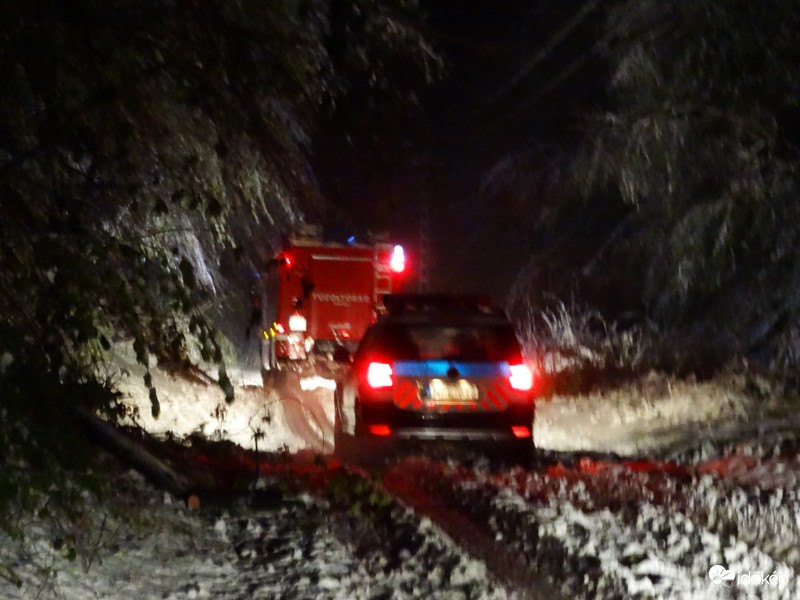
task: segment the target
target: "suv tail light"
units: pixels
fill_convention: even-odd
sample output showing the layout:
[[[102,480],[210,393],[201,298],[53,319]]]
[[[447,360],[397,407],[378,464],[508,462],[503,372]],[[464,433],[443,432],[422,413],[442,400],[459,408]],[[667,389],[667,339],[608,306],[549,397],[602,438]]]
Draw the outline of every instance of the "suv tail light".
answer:
[[[533,374],[530,368],[523,364],[516,364],[514,365],[510,365],[510,372],[509,381],[512,388],[518,391],[530,391],[533,386]]]
[[[375,362],[370,362],[367,369],[367,382],[370,387],[374,389],[387,388],[393,385],[392,373],[393,374],[391,365],[385,363]]]

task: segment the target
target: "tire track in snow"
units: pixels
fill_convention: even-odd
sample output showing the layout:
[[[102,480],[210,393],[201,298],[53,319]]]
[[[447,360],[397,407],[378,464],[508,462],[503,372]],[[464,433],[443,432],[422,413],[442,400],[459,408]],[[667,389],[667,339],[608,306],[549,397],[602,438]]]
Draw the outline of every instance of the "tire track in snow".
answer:
[[[416,513],[429,519],[466,552],[483,562],[492,574],[519,598],[535,600],[556,600],[564,597],[526,558],[519,550],[497,538],[488,523],[480,521],[458,501],[458,493],[453,482],[442,476],[442,472],[430,461],[411,459],[390,465],[383,474],[383,486],[385,490]]]

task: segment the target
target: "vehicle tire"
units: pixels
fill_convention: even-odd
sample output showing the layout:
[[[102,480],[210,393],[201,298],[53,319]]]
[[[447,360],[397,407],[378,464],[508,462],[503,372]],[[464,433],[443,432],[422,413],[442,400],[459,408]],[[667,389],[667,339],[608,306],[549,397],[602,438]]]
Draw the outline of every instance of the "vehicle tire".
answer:
[[[531,439],[524,439],[518,441],[508,442],[502,445],[498,450],[497,457],[505,464],[512,466],[519,466],[527,469],[533,467],[536,461],[536,448]]]
[[[334,445],[333,455],[345,463],[352,464],[367,468],[375,468],[383,466],[390,457],[394,455],[396,448],[394,440],[368,435],[351,435],[344,431],[341,420],[341,390],[337,389],[334,398],[334,425],[333,429]]]
[[[389,440],[367,436],[350,435],[343,431],[339,425],[337,411],[335,415],[334,432],[334,455],[344,463],[358,466],[369,469],[382,467],[394,453],[394,444]]]
[[[338,429],[334,429],[334,455],[341,460],[348,463],[354,462],[356,441],[354,437],[349,435]]]

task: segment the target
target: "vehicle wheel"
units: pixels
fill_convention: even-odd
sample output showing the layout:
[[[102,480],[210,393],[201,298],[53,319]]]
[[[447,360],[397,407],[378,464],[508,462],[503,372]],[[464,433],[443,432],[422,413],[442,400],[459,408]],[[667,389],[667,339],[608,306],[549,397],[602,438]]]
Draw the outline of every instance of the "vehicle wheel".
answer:
[[[334,427],[334,455],[344,463],[351,464],[370,469],[382,467],[393,454],[394,446],[390,440],[383,439],[366,436],[355,436],[347,434],[338,426],[338,417]]]
[[[499,447],[498,458],[505,464],[522,467],[527,469],[534,466],[536,461],[536,447],[530,439],[524,439],[524,440],[509,442]]]

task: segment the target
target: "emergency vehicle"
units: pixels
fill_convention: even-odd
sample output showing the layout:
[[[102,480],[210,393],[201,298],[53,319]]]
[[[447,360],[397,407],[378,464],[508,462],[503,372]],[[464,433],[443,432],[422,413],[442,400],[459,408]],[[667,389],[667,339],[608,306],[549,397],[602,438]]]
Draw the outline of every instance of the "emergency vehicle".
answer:
[[[332,359],[339,348],[353,351],[368,329],[385,311],[383,296],[401,291],[406,272],[406,257],[402,245],[381,242],[368,244],[323,242],[317,229],[313,228],[288,240],[279,253],[270,260],[264,278],[262,356],[262,364],[265,371],[301,367],[311,356]]]
[[[525,359],[513,326],[502,310],[493,306],[487,298],[433,294],[399,294],[385,297],[388,313],[370,327],[345,372],[338,377],[334,398],[334,445],[336,454],[346,461],[379,462],[394,451],[409,443],[467,442],[480,444],[512,460],[526,462],[533,458],[533,425],[536,399],[541,390],[538,374]]]

